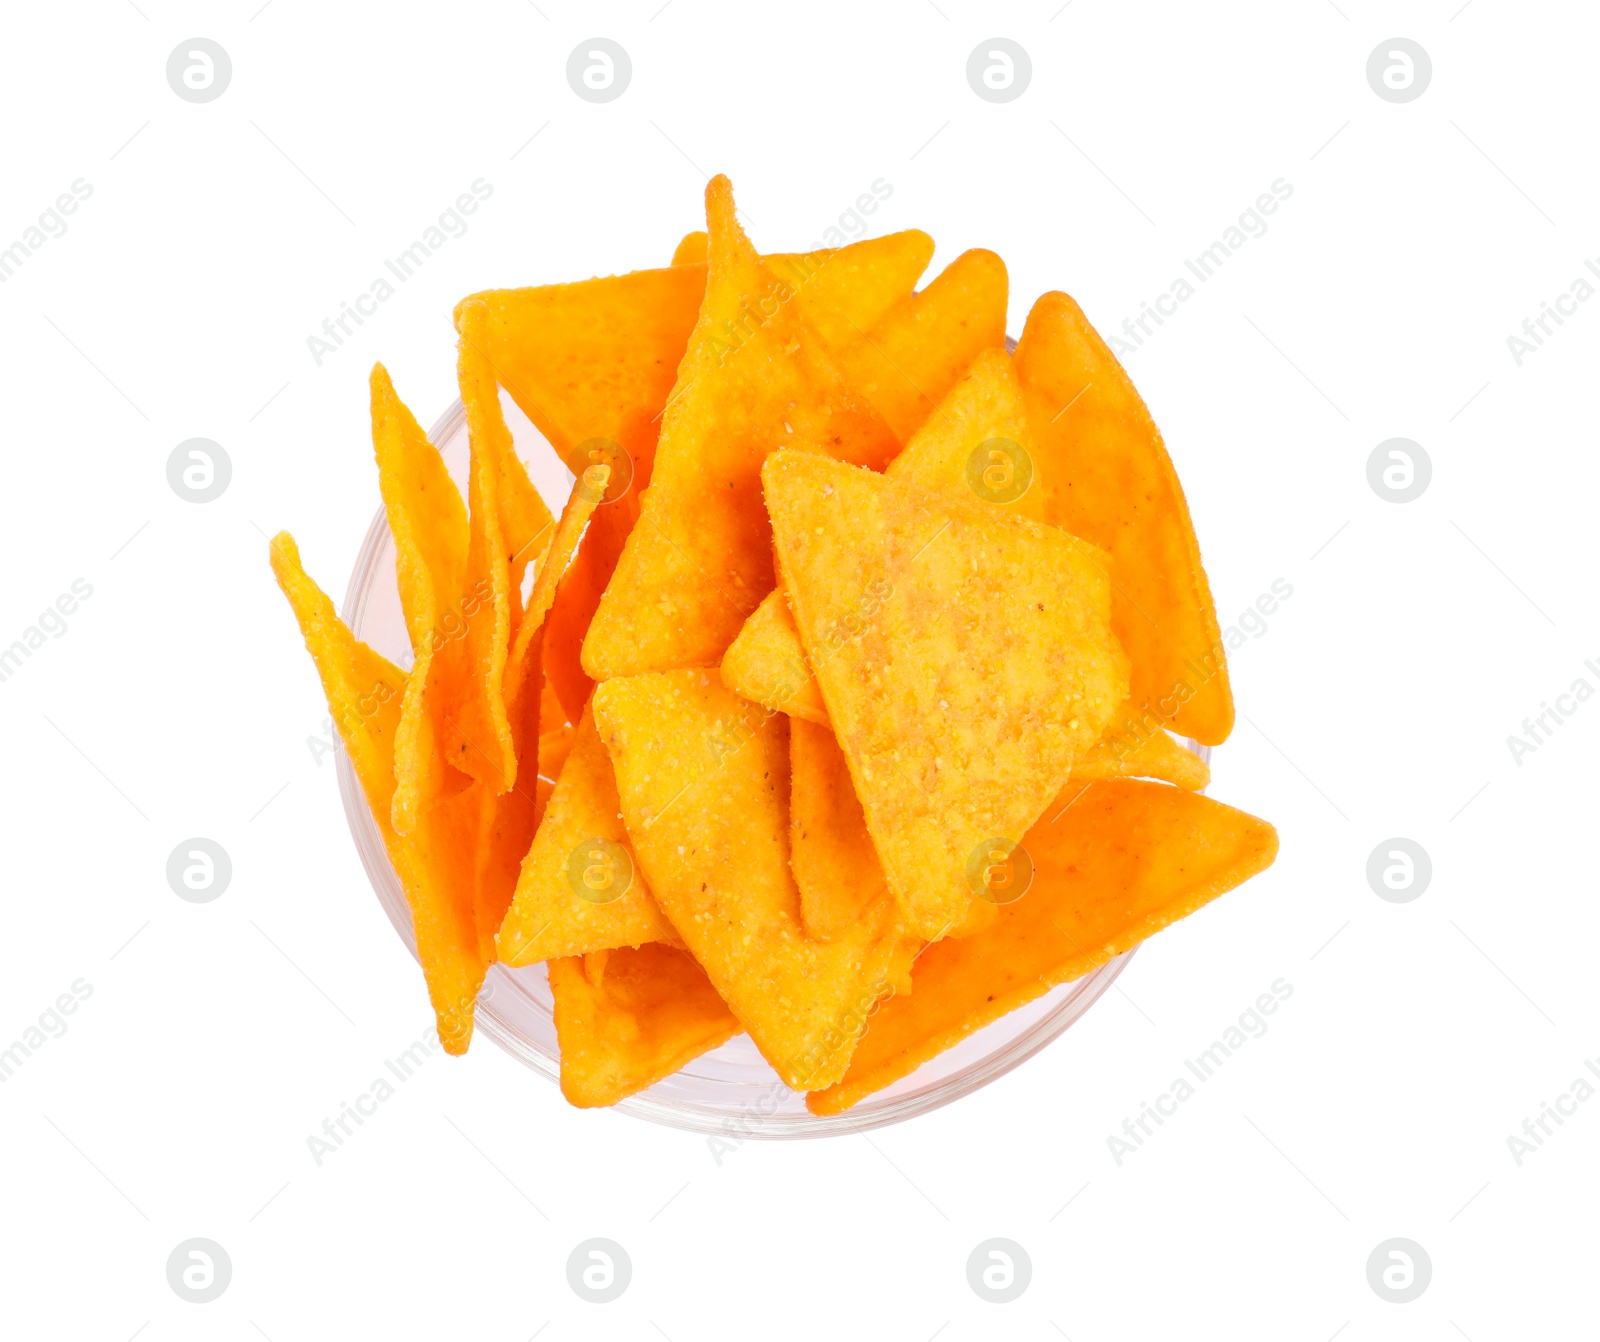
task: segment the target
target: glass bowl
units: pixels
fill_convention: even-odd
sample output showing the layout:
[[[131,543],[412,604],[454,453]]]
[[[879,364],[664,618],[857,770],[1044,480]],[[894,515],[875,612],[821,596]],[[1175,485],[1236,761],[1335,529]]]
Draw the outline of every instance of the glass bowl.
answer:
[[[803,1096],[785,1087],[745,1034],[692,1061],[677,1073],[614,1106],[618,1110],[653,1122],[728,1139],[814,1137],[863,1131],[896,1123],[952,1102],[1011,1070],[1059,1037],[1101,997],[1132,956],[1131,950],[1082,978],[1063,985],[980,1030],[889,1087],[866,1098],[842,1115],[814,1116],[805,1108]],[[559,1057],[547,976],[543,964],[514,969],[496,963],[490,968],[476,1008],[476,1029],[518,1060],[554,1082],[559,1078]],[[344,617],[356,636],[405,669],[412,657],[397,594],[394,545],[381,509],[366,535],[344,600]],[[343,750],[338,752],[339,786],[352,835],[376,894],[401,940],[416,954],[410,912],[353,769]],[[506,397],[501,398],[516,446],[536,484],[558,512],[573,478],[540,433]],[[465,494],[468,448],[464,409],[458,400],[428,434]],[[1210,751],[1191,741],[1187,745],[1209,759]]]

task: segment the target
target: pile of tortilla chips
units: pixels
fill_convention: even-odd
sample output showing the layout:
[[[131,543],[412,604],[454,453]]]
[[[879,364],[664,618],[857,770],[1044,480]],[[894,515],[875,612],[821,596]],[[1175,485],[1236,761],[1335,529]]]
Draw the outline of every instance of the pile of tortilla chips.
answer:
[[[472,294],[454,312],[471,459],[466,501],[380,365],[371,375],[373,440],[414,661],[405,672],[354,639],[282,533],[270,552],[412,911],[418,952],[445,1049],[465,1051],[486,966],[548,963],[565,1096],[576,1106],[612,1105],[742,1032],[818,1115],[843,1111],[1003,1014],[1098,966],[1270,865],[1278,843],[1271,825],[1200,795],[1209,770],[1173,733],[1216,745],[1230,733],[1234,711],[1217,621],[1185,499],[1160,435],[1125,372],[1069,296],[1043,295],[1012,354],[1006,350],[1007,270],[994,253],[969,250],[918,290],[934,244],[917,230],[801,254],[758,255],[740,225],[726,178],[706,188],[707,231],[686,236],[669,267],[576,283]],[[557,518],[532,487],[501,413],[501,388],[531,418],[577,479]]]

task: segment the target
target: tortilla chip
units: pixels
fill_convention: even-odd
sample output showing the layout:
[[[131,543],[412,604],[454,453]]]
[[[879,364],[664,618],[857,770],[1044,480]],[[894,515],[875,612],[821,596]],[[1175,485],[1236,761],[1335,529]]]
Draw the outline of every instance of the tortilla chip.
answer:
[[[974,497],[1042,521],[1043,492],[1032,482],[1032,439],[1026,422],[1021,388],[1006,352],[991,348],[980,353],[885,471],[888,476],[942,492]],[[723,657],[721,671],[725,685],[746,698],[820,725],[828,722],[821,694],[803,656],[799,636],[781,590],[769,594],[748,619]]]
[[[692,265],[677,265],[567,284],[485,291],[471,296],[457,307],[457,326],[466,305],[480,301],[490,310],[484,349],[500,383],[577,476],[591,463],[583,446],[592,439],[609,440],[623,446],[637,463],[653,456],[657,418],[671,390],[706,287],[704,271]]]
[[[686,234],[680,241],[673,253],[671,264],[675,266],[698,264],[705,264],[707,257],[708,235],[703,231],[693,231]]]
[[[654,944],[599,953],[604,961],[599,973],[591,975],[589,962],[597,957],[552,959],[548,968],[560,1054],[560,1085],[565,1098],[576,1107],[608,1106],[657,1082],[738,1033],[741,1027],[697,964],[683,951],[666,945]]]
[[[1037,467],[1051,522],[1110,551],[1114,579],[1113,628],[1131,658],[1133,703],[1169,721],[1174,729],[1210,746],[1221,743],[1232,730],[1234,712],[1226,660],[1212,598],[1182,487],[1157,429],[1127,374],[1070,296],[1050,292],[1037,300],[1014,355],[1038,445]]]
[[[764,266],[738,224],[728,179],[718,176],[706,188],[711,254],[704,305],[681,368],[679,387],[664,414],[659,451],[641,513],[584,641],[583,670],[594,679],[718,661],[748,615],[775,584],[767,523],[762,506],[759,473],[767,453],[787,443],[816,445],[843,459],[882,465],[897,444],[875,412],[851,393],[784,284]]]
[[[979,502],[946,497],[814,454],[788,451],[773,454],[762,473],[783,585],[890,884],[916,933],[933,941],[964,919],[972,900],[968,863],[978,844],[1018,840],[1066,783],[1074,758],[1097,739],[1127,695],[1126,659],[1109,631],[1110,592],[1101,557],[1066,533]]]
[[[496,955],[495,938],[510,905],[518,882],[521,865],[533,842],[545,808],[538,781],[540,736],[537,709],[542,699],[541,640],[536,630],[517,673],[522,677],[517,694],[507,694],[507,707],[517,763],[516,777],[506,792],[496,795],[485,782],[475,782],[477,814],[477,840],[474,852],[474,908],[481,956],[491,963]]]
[[[799,890],[801,919],[809,936],[830,941],[866,915],[873,904],[892,898],[870,838],[846,763],[830,728],[796,720],[790,726],[791,799],[790,828],[790,864]]]
[[[914,968],[915,994],[890,1001],[874,1016],[842,1083],[806,1100],[816,1114],[841,1113],[868,1094],[884,1088],[985,1025],[1061,984],[1079,978],[1271,865],[1279,843],[1272,825],[1212,800],[1158,783],[1121,780],[1086,784],[1085,795],[1054,824],[1037,825],[1022,841],[1032,861],[1032,885],[1021,898],[1001,906],[992,928],[967,940],[946,940],[925,950]]]
[[[1142,777],[1160,780],[1187,790],[1201,790],[1210,784],[1210,771],[1207,762],[1173,739],[1155,717],[1136,714],[1125,704],[1100,739],[1074,761],[1070,783],[1126,777]]]
[[[446,644],[437,657],[443,684],[446,756],[456,769],[486,783],[496,795],[510,789],[516,777],[516,750],[505,700],[505,674],[513,625],[520,609],[520,579],[539,539],[554,523],[516,455],[501,411],[494,377],[482,350],[486,307],[468,302],[458,312],[460,327],[458,378],[468,424],[471,455],[469,474],[470,531],[463,611],[472,603],[476,609],[464,619],[465,635]]]
[[[442,761],[440,708],[442,696],[427,694],[436,649],[461,629],[456,604],[463,588],[468,546],[467,510],[437,451],[398,396],[385,367],[375,363],[370,380],[372,433],[381,491],[395,548],[399,594],[414,655],[393,746],[395,784],[391,820],[398,834],[411,833],[419,810],[466,783]]]
[[[961,254],[920,293],[906,297],[863,336],[837,351],[848,384],[866,396],[901,442],[906,441],[983,349],[1004,346],[1008,291],[1007,271],[1003,262],[995,253],[977,248]]]
[[[914,286],[931,259],[935,247],[932,238],[919,230],[907,230],[872,239],[865,239],[836,250],[822,249],[800,254],[772,254],[763,258],[775,279],[793,288],[799,309],[820,339],[834,350],[859,340],[911,296]]]
[[[800,640],[781,588],[769,593],[746,621],[720,663],[720,673],[726,687],[753,702],[818,725],[828,726],[827,712],[814,676],[805,660]]]
[[[573,561],[560,582],[547,621],[544,655],[547,679],[570,718],[577,719],[595,684],[581,667],[581,645],[639,511],[636,495],[632,493],[614,502],[604,504],[594,514]]]
[[[596,731],[592,711],[584,711],[537,832],[522,864],[511,906],[500,927],[496,945],[499,959],[512,967],[599,950],[677,938],[657,904],[634,857],[622,820],[613,767]]]
[[[448,1053],[462,1054],[470,1042],[476,998],[487,967],[478,952],[470,890],[470,837],[451,798],[422,814],[412,836],[399,836],[390,821],[394,791],[393,742],[400,715],[405,677],[395,666],[352,637],[326,595],[305,574],[294,540],[282,531],[271,542],[271,562],[277,581],[290,603],[320,677],[330,713],[358,777],[411,910],[416,947],[437,1020],[439,1037]]]
[[[557,594],[559,582],[570,564],[593,514],[606,491],[611,467],[601,464],[588,467],[575,483],[539,568],[506,663],[505,678],[505,697],[514,712],[526,690],[530,648],[543,629],[547,615]]]
[[[468,420],[470,438],[476,422],[496,473],[495,497],[509,573],[513,633],[520,617],[522,582],[527,568],[539,558],[556,521],[533,484],[515,448],[501,409],[495,372],[486,352],[490,340],[491,314],[486,305],[468,300],[458,304],[455,317],[459,336],[458,380]]]
[[[396,550],[396,571],[401,603],[414,653],[420,653],[432,637],[441,610],[462,588],[468,544],[467,510],[442,458],[396,392],[386,367],[376,362],[370,376],[372,436],[381,492]]]
[[[1025,412],[1022,390],[1011,357],[1000,347],[982,350],[929,414],[885,474],[938,492],[969,496],[1045,523],[1044,493],[1033,477],[1034,443]]]
[[[585,981],[593,988],[600,988],[603,984],[606,965],[611,953],[609,950],[600,950],[586,953],[578,958],[581,965]]]
[[[869,1012],[886,990],[901,940],[891,905],[878,904],[882,916],[861,918],[829,943],[808,936],[801,921],[799,896],[788,863],[789,774],[788,721],[781,713],[766,716],[721,686],[714,670],[687,670],[606,680],[594,691],[594,719],[615,767],[624,820],[651,888],[686,945],[782,1080],[796,1090],[819,1088],[839,1079]]]

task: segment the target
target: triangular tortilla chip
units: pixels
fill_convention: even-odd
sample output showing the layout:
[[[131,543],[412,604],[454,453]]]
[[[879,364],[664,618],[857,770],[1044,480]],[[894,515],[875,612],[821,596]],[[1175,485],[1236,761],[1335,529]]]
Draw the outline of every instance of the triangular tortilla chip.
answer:
[[[436,659],[443,688],[446,756],[455,769],[487,784],[496,795],[509,790],[516,778],[516,749],[505,701],[505,672],[513,629],[519,615],[521,575],[554,522],[516,455],[501,411],[495,379],[482,349],[486,307],[468,303],[460,313],[458,380],[467,417],[471,457],[469,472],[470,532],[463,607],[465,633],[440,649]]]
[[[814,676],[804,658],[802,646],[781,587],[768,594],[749,617],[721,660],[720,673],[725,686],[748,700],[814,724],[828,726],[827,712]]]
[[[552,959],[549,972],[560,1057],[560,1084],[564,1097],[576,1107],[607,1106],[650,1086],[738,1033],[741,1027],[695,961],[683,951],[660,943],[603,952],[603,971],[591,976],[589,962],[597,957]]]
[[[707,259],[708,236],[703,230],[689,232],[679,242],[672,255],[671,264],[675,266],[698,264],[704,264]]]
[[[1001,347],[983,349],[933,409],[885,472],[888,476],[943,493],[975,498],[1041,522],[1046,522],[1043,491],[1033,478],[1034,442],[1026,414],[1021,386],[1011,359]]]
[[[988,502],[1042,521],[1042,492],[1032,481],[1032,439],[1026,422],[1021,389],[1009,357],[1000,348],[982,351],[886,469],[885,474],[923,487]],[[724,684],[744,697],[820,725],[828,722],[819,689],[803,657],[799,636],[780,589],[768,595],[747,620],[720,663]]]
[[[637,489],[621,497],[603,502],[590,521],[575,558],[558,585],[555,600],[548,615],[544,653],[547,678],[570,717],[576,720],[595,684],[581,668],[581,647],[596,609],[638,514]]]
[[[487,962],[495,960],[495,937],[511,903],[523,861],[533,841],[544,811],[545,794],[540,791],[538,747],[541,741],[537,711],[542,699],[539,632],[537,628],[518,669],[520,690],[517,694],[506,693],[507,708],[518,769],[510,789],[495,795],[488,784],[477,780],[470,787],[475,796],[477,840],[474,852],[474,906],[480,953]]]
[[[495,497],[509,572],[513,634],[520,619],[522,582],[527,568],[538,559],[554,525],[554,517],[533,484],[516,451],[500,405],[497,377],[488,354],[493,319],[487,305],[467,300],[459,304],[455,313],[458,333],[458,382],[468,420],[470,441],[475,426],[496,472]]]
[[[277,581],[290,603],[320,677],[330,713],[359,780],[411,910],[415,941],[444,1048],[453,1055],[465,1052],[471,1037],[476,998],[487,968],[478,951],[471,896],[471,834],[453,799],[446,799],[421,816],[411,837],[397,836],[390,822],[394,789],[393,742],[400,715],[404,677],[397,668],[352,636],[325,595],[305,573],[294,540],[281,532],[271,542],[271,562]]]
[[[1079,978],[1271,865],[1279,843],[1272,825],[1210,799],[1156,783],[1121,780],[1087,785],[1083,797],[1054,823],[1041,822],[1021,842],[1032,863],[1032,883],[1019,898],[1000,906],[994,924],[974,938],[942,941],[924,951],[913,970],[914,994],[890,1001],[874,1016],[842,1083],[806,1100],[814,1114],[840,1113],[868,1094],[886,1087],[975,1031],[1062,983]]]
[[[801,918],[808,934],[819,940],[834,940],[863,919],[875,924],[897,919],[897,908],[873,846],[845,759],[829,727],[790,720],[791,801],[790,816],[790,863],[800,895]],[[911,991],[910,966],[923,941],[907,933],[885,974],[895,994]]]
[[[1037,441],[1037,467],[1051,522],[1110,551],[1114,579],[1113,628],[1132,660],[1132,702],[1170,721],[1175,729],[1211,746],[1221,743],[1232,729],[1234,712],[1225,656],[1212,598],[1182,487],[1154,422],[1126,372],[1071,298],[1059,292],[1042,295],[1030,314],[1015,355]]]
[[[456,605],[464,586],[468,544],[467,511],[441,457],[395,391],[386,368],[376,363],[370,377],[372,435],[381,491],[395,548],[399,593],[414,656],[394,741],[395,788],[391,820],[398,834],[412,833],[419,811],[433,804],[447,792],[458,791],[467,781],[442,761],[440,710],[443,694],[428,694],[434,657],[441,644],[461,632]]]
[[[863,337],[907,300],[935,251],[932,237],[919,230],[907,230],[872,239],[865,239],[838,249],[818,249],[808,253],[770,254],[763,258],[775,279],[794,288],[798,308],[823,342],[835,351]]]
[[[848,382],[873,404],[902,443],[912,434],[982,349],[1004,346],[1008,291],[1007,273],[1003,261],[993,252],[975,248],[959,256],[922,291],[904,299],[863,336],[839,349],[837,357]]]
[[[401,605],[414,653],[420,653],[433,634],[442,609],[462,589],[468,544],[467,509],[439,453],[397,394],[386,367],[376,362],[370,376],[372,435],[381,491],[396,550],[396,569]]]
[[[1022,391],[1009,357],[1001,350],[985,350],[941,402],[886,470],[885,475],[960,497],[974,497],[1042,521],[1044,491],[1031,476],[1035,449],[1024,411]],[[814,723],[829,725],[820,691],[806,663],[782,589],[770,594],[750,617],[721,661],[723,683],[744,697]],[[1076,781],[1131,776],[1156,778],[1190,789],[1204,788],[1210,780],[1206,763],[1171,739],[1159,722],[1125,710],[1074,763],[1071,778]]]
[[[636,853],[664,912],[780,1078],[797,1091],[818,1088],[839,1078],[872,1005],[886,992],[901,940],[891,905],[879,904],[884,917],[860,919],[831,942],[819,942],[805,933],[788,858],[789,775],[788,721],[781,713],[766,717],[720,685],[714,670],[689,670],[608,680],[596,688],[593,704],[596,724],[615,767],[623,816]]]
[[[622,820],[613,767],[596,731],[592,711],[584,711],[541,822],[523,861],[512,904],[498,932],[497,951],[499,960],[514,967],[599,950],[676,939],[635,860]]]
[[[1069,788],[1076,783],[1124,777],[1140,777],[1160,780],[1187,790],[1201,790],[1210,784],[1210,771],[1207,762],[1172,738],[1158,719],[1137,715],[1125,704],[1099,739],[1074,760]]]
[[[505,690],[508,703],[519,703],[524,690],[530,646],[543,628],[562,579],[606,490],[610,467],[602,464],[588,467],[577,480],[539,568],[507,660]]]
[[[693,265],[677,265],[574,283],[487,291],[472,295],[457,307],[457,326],[465,305],[480,301],[490,310],[484,349],[500,383],[577,476],[591,463],[584,446],[592,440],[609,440],[623,446],[637,465],[653,457],[657,419],[675,381],[678,366],[699,310],[705,286],[704,270]]]
[[[872,845],[846,762],[830,728],[796,720],[790,724],[791,793],[790,862],[799,891],[801,916],[807,932],[818,940],[832,940],[864,916],[876,901],[893,899]]]
[[[584,641],[583,666],[592,679],[717,662],[747,616],[774,585],[768,530],[761,502],[759,470],[769,452],[787,443],[814,445],[847,460],[883,465],[897,444],[873,410],[850,393],[784,282],[777,280],[758,257],[736,220],[728,179],[716,177],[706,194],[711,251],[705,301],[680,372],[680,383],[664,415],[660,446],[642,511]]]
[[[1109,629],[1109,589],[1101,558],[1066,533],[978,502],[949,498],[817,455],[787,451],[772,455],[762,473],[783,585],[889,881],[917,934],[932,941],[962,922],[973,899],[969,866],[980,845],[1019,840],[1065,783],[1074,758],[1097,738],[1127,694],[1126,660]]]

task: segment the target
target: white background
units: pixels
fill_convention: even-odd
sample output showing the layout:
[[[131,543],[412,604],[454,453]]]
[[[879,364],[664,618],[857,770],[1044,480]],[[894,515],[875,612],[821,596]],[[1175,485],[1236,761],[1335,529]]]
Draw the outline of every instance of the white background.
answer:
[[[1600,255],[1593,157],[1595,16],[1586,6],[1297,0],[1238,4],[673,4],[498,0],[444,6],[92,0],[7,9],[0,79],[6,145],[0,247],[81,176],[94,194],[0,289],[0,360],[8,392],[0,645],[81,578],[94,594],[0,689],[8,869],[0,950],[0,1045],[18,1037],[79,978],[93,995],[0,1086],[0,1333],[23,1338],[662,1337],[1072,1338],[1503,1339],[1591,1334],[1599,1101],[1588,1102],[1519,1166],[1505,1140],[1598,1056],[1593,700],[1518,766],[1505,738],[1600,659],[1595,606],[1593,377],[1600,303],[1588,303],[1519,367],[1505,341]],[[425,424],[455,398],[450,304],[468,291],[665,264],[712,171],[728,172],[761,248],[805,247],[878,177],[894,185],[873,231],[922,226],[938,240],[935,268],[974,244],[1007,258],[1015,333],[1040,290],[1066,288],[1108,333],[1157,294],[1279,177],[1293,197],[1127,364],[1165,432],[1189,496],[1224,624],[1282,578],[1294,594],[1232,661],[1240,726],[1216,757],[1214,795],[1274,820],[1284,847],[1275,869],[1142,948],[1114,991],[1046,1053],[972,1098],[869,1138],[744,1146],[716,1160],[705,1139],[563,1105],[554,1088],[482,1040],[465,1060],[434,1059],[334,1156],[314,1166],[305,1140],[429,1025],[420,979],[365,882],[340,809],[317,684],[267,565],[266,534],[292,528],[313,574],[340,595],[378,498],[366,418],[366,371],[381,356]],[[479,176],[493,197],[347,345],[316,366],[305,341]],[[1139,1152],[1116,1165],[1106,1141],[1279,977],[1293,997]],[[625,1245],[635,1278],[615,1304],[585,1304],[565,1284],[567,1253],[592,1235]],[[626,46],[634,81],[612,104],[581,102],[564,79],[568,52],[597,33]],[[235,874],[214,904],[182,903],[164,879],[168,852],[194,834],[223,844]],[[969,51],[999,33],[1032,54],[1032,86],[1004,106],[979,100],[964,78]],[[233,83],[215,103],[181,102],[165,81],[167,53],[197,34],[228,49]],[[967,1254],[992,1235],[1024,1245],[1035,1275],[1015,1304],[986,1304],[966,1284]],[[226,1246],[235,1275],[214,1304],[180,1301],[164,1276],[172,1246],[199,1235]],[[235,474],[220,500],[194,506],[167,487],[167,454],[194,435],[223,443]],[[1394,106],[1367,86],[1367,54],[1396,34],[1421,42],[1434,62],[1426,94]],[[1423,844],[1435,871],[1421,899],[1390,905],[1367,886],[1367,855],[1393,835]],[[1395,1235],[1425,1246],[1434,1278],[1414,1304],[1381,1301],[1365,1280],[1368,1253]],[[1394,435],[1421,442],[1434,464],[1426,494],[1396,506],[1367,486],[1368,453]]]

